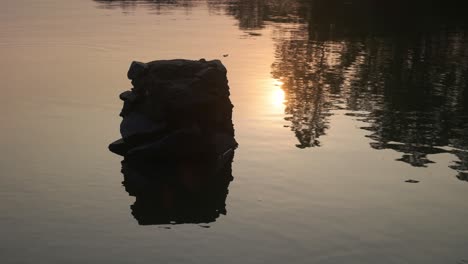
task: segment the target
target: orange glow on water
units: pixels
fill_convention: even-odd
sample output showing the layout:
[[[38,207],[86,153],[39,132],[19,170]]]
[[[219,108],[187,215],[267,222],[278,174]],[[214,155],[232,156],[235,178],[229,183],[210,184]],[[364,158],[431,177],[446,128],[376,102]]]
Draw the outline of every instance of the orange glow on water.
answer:
[[[273,82],[273,86],[274,86],[272,90],[271,98],[273,106],[278,107],[283,107],[284,105],[285,97],[285,93],[281,87],[283,84],[282,82],[278,80],[274,80]]]

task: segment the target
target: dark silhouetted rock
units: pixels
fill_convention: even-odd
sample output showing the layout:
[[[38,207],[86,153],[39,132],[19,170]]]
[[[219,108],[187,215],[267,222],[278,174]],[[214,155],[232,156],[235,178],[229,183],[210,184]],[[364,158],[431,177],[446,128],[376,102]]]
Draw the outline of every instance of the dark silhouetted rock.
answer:
[[[130,145],[126,143],[125,143],[123,139],[120,139],[110,144],[109,147],[110,151],[111,151],[117,154],[122,155],[126,154],[130,149]]]
[[[162,132],[166,127],[164,122],[157,123],[153,122],[144,115],[140,113],[136,112],[132,112],[123,118],[120,127],[120,132],[124,140],[129,141],[126,139],[133,137],[137,137],[141,135],[153,133]]]
[[[137,98],[136,94],[131,91],[125,91],[119,95],[119,97],[122,101],[127,102],[133,103],[135,102]]]
[[[233,106],[229,98],[230,94],[227,77],[227,70],[219,60],[207,61],[203,59],[197,61],[177,59],[155,61],[147,63],[137,62],[132,62],[127,77],[132,80],[133,88],[129,91],[122,92],[119,97],[124,103],[123,108],[120,114],[123,118],[120,128],[122,139],[111,144],[109,148],[112,152],[132,159],[145,158],[164,158],[169,159],[201,155],[207,155],[220,156],[228,150],[238,147],[234,137],[234,130],[232,120],[232,112]]]
[[[118,97],[124,102],[120,115],[123,119],[120,125],[120,131],[122,138],[109,145],[109,150],[124,157],[122,163],[123,183],[127,192],[137,198],[131,208],[132,214],[140,225],[189,223],[204,224],[213,222],[221,215],[226,213],[226,201],[229,183],[233,180],[231,166],[237,142],[234,137],[234,129],[232,121],[233,106],[231,102],[226,69],[219,60],[208,61],[204,60],[195,61],[178,59],[155,61],[147,63],[133,61],[127,74],[134,87],[129,91],[122,92]]]
[[[130,80],[132,80],[139,77],[140,76],[146,71],[148,67],[145,63],[134,61],[133,61],[128,71],[127,76]]]

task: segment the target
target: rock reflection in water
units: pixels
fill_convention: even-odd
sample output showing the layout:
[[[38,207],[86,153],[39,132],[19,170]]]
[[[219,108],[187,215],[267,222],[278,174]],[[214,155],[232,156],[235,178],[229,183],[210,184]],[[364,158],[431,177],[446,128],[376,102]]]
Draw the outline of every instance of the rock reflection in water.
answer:
[[[123,184],[129,195],[136,198],[135,202],[131,207],[131,213],[140,225],[159,225],[191,223],[196,224],[203,224],[213,222],[221,215],[226,215],[226,200],[228,193],[228,187],[233,178],[231,167],[234,154],[234,150],[230,150],[218,158],[196,158],[173,161],[137,160],[126,160],[122,161]]]

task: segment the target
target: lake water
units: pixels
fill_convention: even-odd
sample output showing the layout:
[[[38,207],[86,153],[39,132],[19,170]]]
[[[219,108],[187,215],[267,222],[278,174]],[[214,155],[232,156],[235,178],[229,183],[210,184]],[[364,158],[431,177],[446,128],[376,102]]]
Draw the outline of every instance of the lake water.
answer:
[[[165,1],[18,0],[2,2],[0,12],[0,45],[2,92],[0,99],[0,148],[0,263],[426,263],[468,263],[468,202],[468,30],[458,18],[401,16],[388,21],[387,15],[364,16],[349,2],[331,8],[295,0]],[[131,60],[146,61],[171,58],[220,59],[227,67],[238,147],[232,165],[232,177],[224,203],[226,212],[205,223],[187,224],[144,224],[134,218],[135,200],[122,184],[121,157],[108,152],[107,145],[119,137],[121,103],[117,94],[131,87],[126,73]]]

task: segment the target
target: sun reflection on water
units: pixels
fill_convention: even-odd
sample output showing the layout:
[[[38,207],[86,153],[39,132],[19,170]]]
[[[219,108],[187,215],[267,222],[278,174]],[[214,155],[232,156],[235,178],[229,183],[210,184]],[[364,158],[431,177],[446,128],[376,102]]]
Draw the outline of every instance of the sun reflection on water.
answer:
[[[271,96],[272,104],[275,108],[282,108],[284,107],[285,97],[285,93],[283,89],[282,88],[283,82],[275,79],[273,81],[273,87]]]

